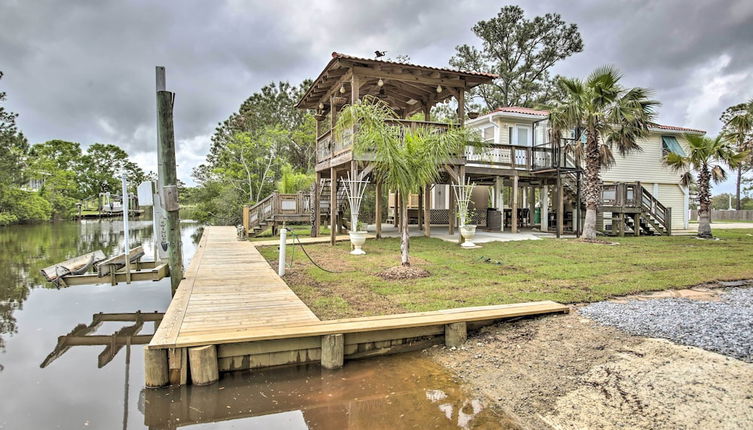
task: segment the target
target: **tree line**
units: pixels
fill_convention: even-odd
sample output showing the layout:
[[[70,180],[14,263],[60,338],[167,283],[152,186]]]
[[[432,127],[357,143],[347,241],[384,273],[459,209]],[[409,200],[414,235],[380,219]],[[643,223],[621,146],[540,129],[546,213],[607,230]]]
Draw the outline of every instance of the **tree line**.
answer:
[[[128,154],[117,145],[96,143],[83,150],[79,143],[60,140],[52,140],[31,145],[15,123],[18,114],[8,111],[2,104],[6,99],[6,92],[0,92],[0,171],[4,173],[0,177],[0,225],[64,219],[75,215],[77,203],[86,198],[95,197],[104,192],[119,194],[121,189],[120,175],[125,171],[130,184],[136,185],[148,177],[139,166],[129,160]]]

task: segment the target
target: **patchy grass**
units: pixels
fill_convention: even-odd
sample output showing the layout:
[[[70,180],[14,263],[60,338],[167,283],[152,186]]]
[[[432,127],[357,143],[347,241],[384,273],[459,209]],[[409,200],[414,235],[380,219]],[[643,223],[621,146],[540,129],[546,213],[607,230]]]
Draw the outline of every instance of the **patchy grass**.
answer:
[[[430,278],[390,281],[379,278],[376,274],[399,263],[399,239],[368,240],[364,248],[369,253],[365,256],[351,256],[349,243],[306,245],[306,250],[321,267],[341,273],[327,273],[313,266],[297,246],[293,252],[294,265],[286,279],[291,288],[323,319],[449,308],[455,307],[549,300],[565,303],[599,301],[610,297],[647,291],[686,287],[710,281],[753,278],[753,230],[716,230],[719,241],[700,240],[689,236],[612,238],[618,245],[591,244],[575,240],[548,240],[486,243],[480,249],[462,249],[456,245],[436,239],[411,238],[411,260],[413,264],[430,272]],[[269,261],[276,259],[276,247],[266,247],[261,251]]]

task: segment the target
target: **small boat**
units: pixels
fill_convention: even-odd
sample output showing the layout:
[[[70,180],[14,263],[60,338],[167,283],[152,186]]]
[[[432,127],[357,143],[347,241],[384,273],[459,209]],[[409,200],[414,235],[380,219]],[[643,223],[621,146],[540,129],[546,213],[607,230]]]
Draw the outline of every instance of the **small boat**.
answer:
[[[41,269],[40,271],[47,281],[52,282],[69,275],[79,275],[87,272],[97,263],[106,259],[106,257],[100,249],[77,257],[72,258],[60,263]]]

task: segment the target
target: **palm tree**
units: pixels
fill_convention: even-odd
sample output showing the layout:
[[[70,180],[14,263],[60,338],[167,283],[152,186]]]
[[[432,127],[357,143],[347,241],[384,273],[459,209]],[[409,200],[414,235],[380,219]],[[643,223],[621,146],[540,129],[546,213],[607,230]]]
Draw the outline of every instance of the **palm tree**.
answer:
[[[583,238],[591,240],[596,239],[596,214],[600,198],[601,181],[600,176],[601,168],[614,164],[613,148],[623,156],[632,151],[641,150],[637,140],[646,134],[651,120],[655,117],[654,108],[660,103],[649,99],[650,91],[643,88],[624,88],[619,83],[621,76],[613,67],[601,67],[592,72],[585,81],[578,79],[560,78],[557,82],[561,97],[546,107],[550,110],[550,123],[552,127],[552,137],[557,138],[572,129],[580,130],[585,137],[585,142],[577,141],[567,148],[577,154],[579,159],[585,159],[585,168],[583,192],[586,205],[586,215],[583,233]]]
[[[710,219],[711,181],[717,183],[725,180],[727,176],[722,164],[727,164],[734,169],[748,154],[744,152],[736,153],[726,139],[721,135],[713,139],[705,136],[689,134],[685,136],[689,146],[689,153],[685,156],[675,153],[668,153],[665,157],[664,163],[675,170],[681,172],[682,185],[688,186],[693,180],[691,171],[697,172],[697,184],[699,204],[698,214],[699,218],[698,237],[705,238],[712,238]]]
[[[736,151],[741,152],[750,152],[753,148],[753,99],[749,100],[751,101],[729,108],[734,110],[732,116],[727,119],[724,125],[723,130],[725,137],[734,143]],[[749,157],[745,162],[741,162],[737,167],[736,188],[736,209],[741,210],[741,185],[744,173],[753,167],[753,161]]]
[[[471,139],[469,130],[449,124],[446,132],[426,127],[406,128],[397,123],[399,116],[384,102],[376,97],[366,96],[358,103],[344,107],[338,120],[335,132],[338,139],[342,138],[345,131],[355,129],[353,149],[355,154],[372,153],[375,179],[389,188],[397,191],[401,202],[400,226],[401,232],[401,266],[409,266],[409,243],[407,210],[409,194],[418,193],[424,186],[437,182],[442,164],[448,163],[454,154],[460,154]]]

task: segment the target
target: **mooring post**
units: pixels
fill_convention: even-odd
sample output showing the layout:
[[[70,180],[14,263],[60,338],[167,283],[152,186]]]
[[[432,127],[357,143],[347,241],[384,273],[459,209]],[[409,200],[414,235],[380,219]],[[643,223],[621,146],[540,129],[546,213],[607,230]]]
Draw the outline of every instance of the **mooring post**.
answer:
[[[327,369],[337,369],[342,367],[344,363],[344,334],[333,334],[331,335],[323,335],[321,341],[321,366]]]
[[[164,174],[164,185],[160,191],[161,200],[167,213],[166,237],[168,246],[168,259],[170,270],[171,288],[174,295],[183,277],[183,268],[179,208],[177,190],[177,175],[173,120],[174,93],[166,91],[157,91],[159,123],[159,146],[160,160]]]
[[[144,348],[144,360],[145,364],[144,371],[145,383],[146,387],[155,388],[164,386],[169,383],[169,375],[167,350],[163,349],[154,349]]]
[[[195,385],[206,385],[211,384],[219,380],[217,349],[215,345],[207,345],[205,346],[195,347],[188,349],[189,366],[192,383]]]
[[[126,283],[130,285],[131,279],[130,256],[130,242],[129,219],[129,198],[127,186],[127,178],[124,171],[122,174],[122,186],[121,207],[123,215],[124,242],[125,268],[125,273]]]
[[[467,326],[466,322],[459,322],[457,323],[451,323],[445,325],[445,345],[448,347],[460,347],[467,339]]]

